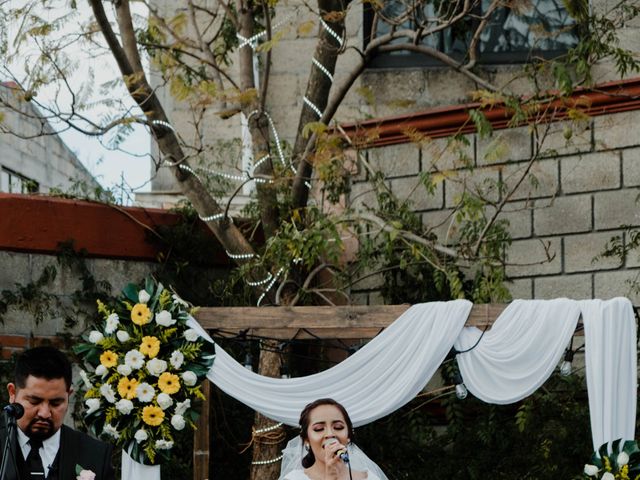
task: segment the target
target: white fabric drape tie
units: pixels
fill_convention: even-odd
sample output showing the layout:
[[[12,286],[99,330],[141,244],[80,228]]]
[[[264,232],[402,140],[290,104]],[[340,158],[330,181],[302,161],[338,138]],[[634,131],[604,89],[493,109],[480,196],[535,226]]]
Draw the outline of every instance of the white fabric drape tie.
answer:
[[[605,443],[620,438],[627,440],[633,440],[635,436],[635,428],[637,381],[636,324],[631,303],[627,298],[616,298],[608,301],[596,300],[588,300],[581,302],[582,313],[585,332],[585,353],[586,371],[593,446],[595,450]]]
[[[557,366],[560,359],[575,330],[580,314],[580,309],[577,302],[566,299],[554,300],[516,300],[508,306],[478,342],[482,332],[474,327],[465,327],[454,347],[460,351],[470,350],[456,356],[463,380],[467,388],[473,395],[487,403],[500,404],[509,404],[523,399],[530,395],[546,381]]]

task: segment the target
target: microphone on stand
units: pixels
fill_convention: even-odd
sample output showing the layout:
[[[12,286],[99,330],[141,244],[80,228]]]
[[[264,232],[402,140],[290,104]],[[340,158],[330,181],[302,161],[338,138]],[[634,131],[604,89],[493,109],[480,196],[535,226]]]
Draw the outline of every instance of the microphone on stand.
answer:
[[[343,447],[335,452],[336,456],[337,456],[345,463],[349,463],[349,457],[348,452],[346,447]],[[338,440],[334,438],[330,438],[323,444],[323,448],[324,447],[331,445],[335,443],[338,443]]]
[[[2,410],[5,416],[6,434],[4,445],[2,449],[2,456],[0,462],[0,480],[6,480],[9,457],[11,458],[12,465],[15,471],[18,471],[16,460],[16,453],[12,447],[13,440],[17,426],[17,419],[21,418],[24,414],[24,407],[18,403],[13,403],[5,406]]]
[[[13,403],[6,405],[3,409],[6,415],[15,419],[20,419],[24,414],[24,408],[21,404],[17,403]]]

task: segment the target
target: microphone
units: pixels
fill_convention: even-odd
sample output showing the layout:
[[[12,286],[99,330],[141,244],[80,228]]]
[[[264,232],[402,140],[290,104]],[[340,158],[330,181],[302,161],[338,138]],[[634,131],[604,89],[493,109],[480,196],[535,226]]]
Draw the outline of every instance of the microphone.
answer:
[[[24,408],[21,404],[17,403],[12,403],[8,405],[6,405],[3,409],[3,410],[8,416],[16,419],[20,419],[24,414]]]
[[[343,447],[335,452],[336,456],[337,456],[345,463],[349,463],[349,458],[348,451],[346,447]],[[323,445],[323,447],[325,447],[339,442],[336,438],[329,438]]]

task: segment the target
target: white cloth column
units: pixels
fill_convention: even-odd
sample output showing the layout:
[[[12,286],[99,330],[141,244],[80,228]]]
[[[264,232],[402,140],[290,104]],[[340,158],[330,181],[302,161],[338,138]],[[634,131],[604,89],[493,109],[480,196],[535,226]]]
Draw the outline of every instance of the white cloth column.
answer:
[[[581,309],[576,301],[565,299],[554,300],[516,300],[509,304],[475,348],[467,352],[458,354],[457,359],[463,380],[469,391],[478,398],[488,403],[507,404],[521,400],[536,390],[551,374],[556,367],[575,330]],[[467,350],[476,344],[482,332],[474,327],[464,328],[454,347],[460,351]]]
[[[411,307],[385,330],[356,353],[339,364],[320,373],[304,377],[288,379],[277,379],[265,377],[247,370],[222,349],[216,346],[216,359],[207,377],[225,392],[271,419],[291,425],[297,425],[300,412],[306,404],[318,398],[331,397],[342,403],[347,408],[355,426],[371,422],[396,410],[415,397],[427,383],[446,356],[464,325],[473,304],[464,299],[448,302],[437,302],[415,305]]]
[[[635,428],[637,381],[636,326],[631,302],[625,298],[616,298],[608,301],[596,300],[587,300],[580,302],[581,306],[585,331],[585,357],[587,382],[593,444],[595,450],[605,443],[616,439],[633,440],[635,436]]]
[[[160,480],[161,476],[161,465],[145,465],[136,461],[126,452],[122,450],[121,460],[122,480]]]

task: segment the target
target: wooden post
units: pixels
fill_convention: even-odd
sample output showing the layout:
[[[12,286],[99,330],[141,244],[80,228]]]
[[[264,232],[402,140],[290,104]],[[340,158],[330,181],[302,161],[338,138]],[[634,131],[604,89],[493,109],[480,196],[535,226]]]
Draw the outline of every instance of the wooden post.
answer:
[[[202,406],[202,411],[197,423],[197,429],[194,434],[193,469],[193,480],[211,480],[209,467],[210,451],[210,396],[212,391],[211,384],[207,379],[202,383],[202,391],[206,398]]]
[[[282,428],[268,432],[268,435],[256,434],[256,432],[275,425],[275,422],[256,412],[254,423],[252,464],[250,476],[250,480],[277,480],[280,473],[281,461],[271,461],[280,457],[283,446],[284,437]],[[271,340],[263,340],[261,346],[267,349],[260,349],[259,373],[264,376],[275,377],[280,377],[281,357],[277,350],[278,342]]]

